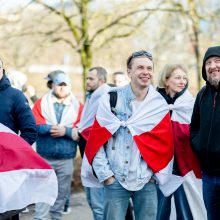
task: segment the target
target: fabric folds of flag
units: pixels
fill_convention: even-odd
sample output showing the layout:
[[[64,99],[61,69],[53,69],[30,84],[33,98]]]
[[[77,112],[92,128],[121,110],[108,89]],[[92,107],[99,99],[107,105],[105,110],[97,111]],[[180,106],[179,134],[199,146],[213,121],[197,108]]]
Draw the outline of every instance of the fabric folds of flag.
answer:
[[[101,96],[109,91],[111,87],[106,84],[103,84],[103,85],[96,89],[91,95],[91,97],[87,97],[82,114],[80,119],[80,123],[78,125],[78,130],[85,140],[88,140],[89,134],[90,136],[90,131],[94,122],[95,116],[98,108],[98,104]]]
[[[170,105],[170,109],[172,110],[172,116],[171,118],[173,127],[175,156],[178,166],[178,168],[183,179],[183,187],[194,219],[206,219],[207,217],[206,211],[203,200],[202,189],[201,172],[199,162],[192,149],[190,145],[189,130],[189,125],[191,121],[191,117],[193,109],[194,103],[194,99],[187,89],[175,102],[173,105]]]
[[[127,121],[120,121],[110,110],[109,98],[107,95],[103,96],[98,108],[97,115],[86,146],[81,172],[82,181],[85,186],[94,187],[101,186],[102,184],[98,182],[97,178],[93,176],[92,167],[92,160],[97,152],[119,128],[120,126],[127,127],[131,133],[142,156],[146,162],[155,174],[157,180],[160,186],[167,186],[165,191],[161,189],[166,195],[172,193],[181,183],[172,184],[168,186],[172,175],[173,147],[173,143],[172,128],[169,113],[169,109],[167,104],[161,95],[151,86],[149,88],[148,94],[145,99],[132,115]]]
[[[44,124],[54,125],[58,124],[53,106],[53,96],[51,91],[46,94],[40,99],[36,102],[32,110],[33,113],[35,117],[37,125]],[[72,127],[74,127],[79,123],[81,115],[83,109],[83,105],[71,94],[64,103],[66,106],[62,114],[61,120],[59,124],[63,126]]]
[[[56,174],[49,164],[34,151],[30,145],[19,136],[2,124],[0,122],[0,192],[0,213],[3,213],[7,211],[20,209],[34,203],[43,202],[48,204],[53,205],[57,197],[58,190]]]

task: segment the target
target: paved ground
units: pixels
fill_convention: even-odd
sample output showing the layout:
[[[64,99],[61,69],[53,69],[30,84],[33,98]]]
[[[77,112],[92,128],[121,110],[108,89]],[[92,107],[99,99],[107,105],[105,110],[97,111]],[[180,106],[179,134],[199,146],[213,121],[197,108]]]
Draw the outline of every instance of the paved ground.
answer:
[[[76,193],[72,195],[71,208],[71,213],[67,215],[63,215],[63,216],[62,220],[92,220],[92,214],[90,209],[87,203],[84,192],[80,192],[82,193]],[[29,209],[29,213],[22,213],[20,217],[21,220],[33,220],[34,209],[34,205],[28,207]]]
[[[81,193],[76,193],[72,194],[71,200],[71,213],[67,215],[63,215],[63,216],[62,220],[92,220],[92,214],[90,209],[86,200],[85,193],[83,192],[79,192]],[[32,205],[28,207],[29,209],[29,213],[21,213],[20,219],[23,220],[33,220],[34,209],[34,205]],[[176,215],[174,211],[174,202],[172,197],[172,203],[171,208],[172,206],[170,220],[176,220]]]

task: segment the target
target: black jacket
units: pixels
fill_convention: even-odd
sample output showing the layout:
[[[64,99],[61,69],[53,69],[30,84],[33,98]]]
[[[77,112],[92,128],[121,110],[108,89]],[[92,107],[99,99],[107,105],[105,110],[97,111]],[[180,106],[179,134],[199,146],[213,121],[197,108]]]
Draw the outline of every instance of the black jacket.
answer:
[[[190,126],[190,139],[192,147],[198,157],[203,171],[210,175],[220,175],[220,84],[217,89],[207,81],[207,77],[205,67],[205,63],[208,58],[215,56],[220,57],[220,46],[217,46],[208,48],[205,54],[203,59],[202,74],[203,79],[206,81],[206,85],[201,89],[196,98]]]
[[[190,138],[192,147],[199,159],[201,166],[202,170],[211,175],[220,175],[220,89],[217,89],[211,85],[207,82],[206,86],[201,89],[197,96],[195,103],[190,126]]]
[[[30,108],[26,98],[25,97],[22,92],[14,88],[12,88],[8,79],[4,74],[1,80],[0,81],[0,123],[1,123],[8,127],[16,133],[20,132],[20,136],[26,141],[30,144],[32,144],[35,142],[37,134],[37,129],[35,119]]]

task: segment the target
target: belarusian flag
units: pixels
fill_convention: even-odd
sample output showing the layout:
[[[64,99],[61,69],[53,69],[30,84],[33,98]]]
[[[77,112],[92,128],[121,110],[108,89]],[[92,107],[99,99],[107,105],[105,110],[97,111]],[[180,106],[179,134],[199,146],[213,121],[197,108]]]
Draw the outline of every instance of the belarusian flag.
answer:
[[[111,87],[106,84],[103,84],[103,85],[97,88],[91,95],[91,97],[88,97],[86,100],[78,126],[78,130],[85,140],[89,140],[88,139],[90,133],[90,131],[94,122],[95,116],[98,108],[98,104],[101,96],[109,91]]]
[[[54,171],[47,162],[36,153],[29,144],[16,134],[4,125],[0,123],[0,192],[0,214],[10,210],[16,210],[21,209],[31,204],[41,202],[47,203],[52,206],[56,200],[58,192],[57,179],[56,175]]]
[[[107,95],[103,96],[100,102],[95,121],[88,140],[85,151],[81,172],[82,181],[85,186],[92,187],[102,186],[102,184],[98,182],[98,178],[94,177],[91,165],[94,157],[97,152],[112,136],[119,128],[121,126],[128,128],[143,158],[155,174],[155,176],[159,184],[165,195],[168,195],[177,189],[181,183],[178,177],[170,181],[172,176],[172,167],[174,150],[173,145],[172,127],[170,117],[169,108],[163,97],[150,85],[147,96],[138,108],[133,112],[131,117],[126,121],[120,121],[111,111],[109,102],[109,98]]]
[[[64,104],[65,106],[61,119],[59,123],[57,121],[56,114],[54,110],[53,103],[54,105],[54,97],[52,93],[52,91],[51,91],[46,94],[40,99],[36,101],[32,110],[36,120],[36,124],[38,125],[45,124],[52,125],[56,125],[58,124],[63,126],[70,127],[74,128],[79,123],[83,107],[83,106],[72,94],[64,100]]]
[[[206,211],[203,199],[202,190],[201,172],[199,163],[197,158],[192,150],[190,144],[189,129],[189,125],[191,121],[191,117],[193,109],[194,103],[194,99],[187,89],[179,98],[177,98],[174,104],[169,106],[172,111],[172,116],[171,118],[173,127],[175,156],[177,162],[178,168],[183,179],[183,186],[192,215],[194,219],[206,219],[207,217]]]

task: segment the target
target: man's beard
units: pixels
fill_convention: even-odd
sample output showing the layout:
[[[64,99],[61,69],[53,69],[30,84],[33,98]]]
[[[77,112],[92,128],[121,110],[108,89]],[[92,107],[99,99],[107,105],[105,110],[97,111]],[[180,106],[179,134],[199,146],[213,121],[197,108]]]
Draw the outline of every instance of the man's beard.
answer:
[[[63,95],[63,96],[58,94],[54,92],[53,91],[54,96],[59,99],[67,98],[66,97],[70,94],[67,94]]]
[[[217,79],[212,79],[210,75],[208,75],[207,78],[208,82],[216,88],[220,87],[219,86],[219,80]]]

